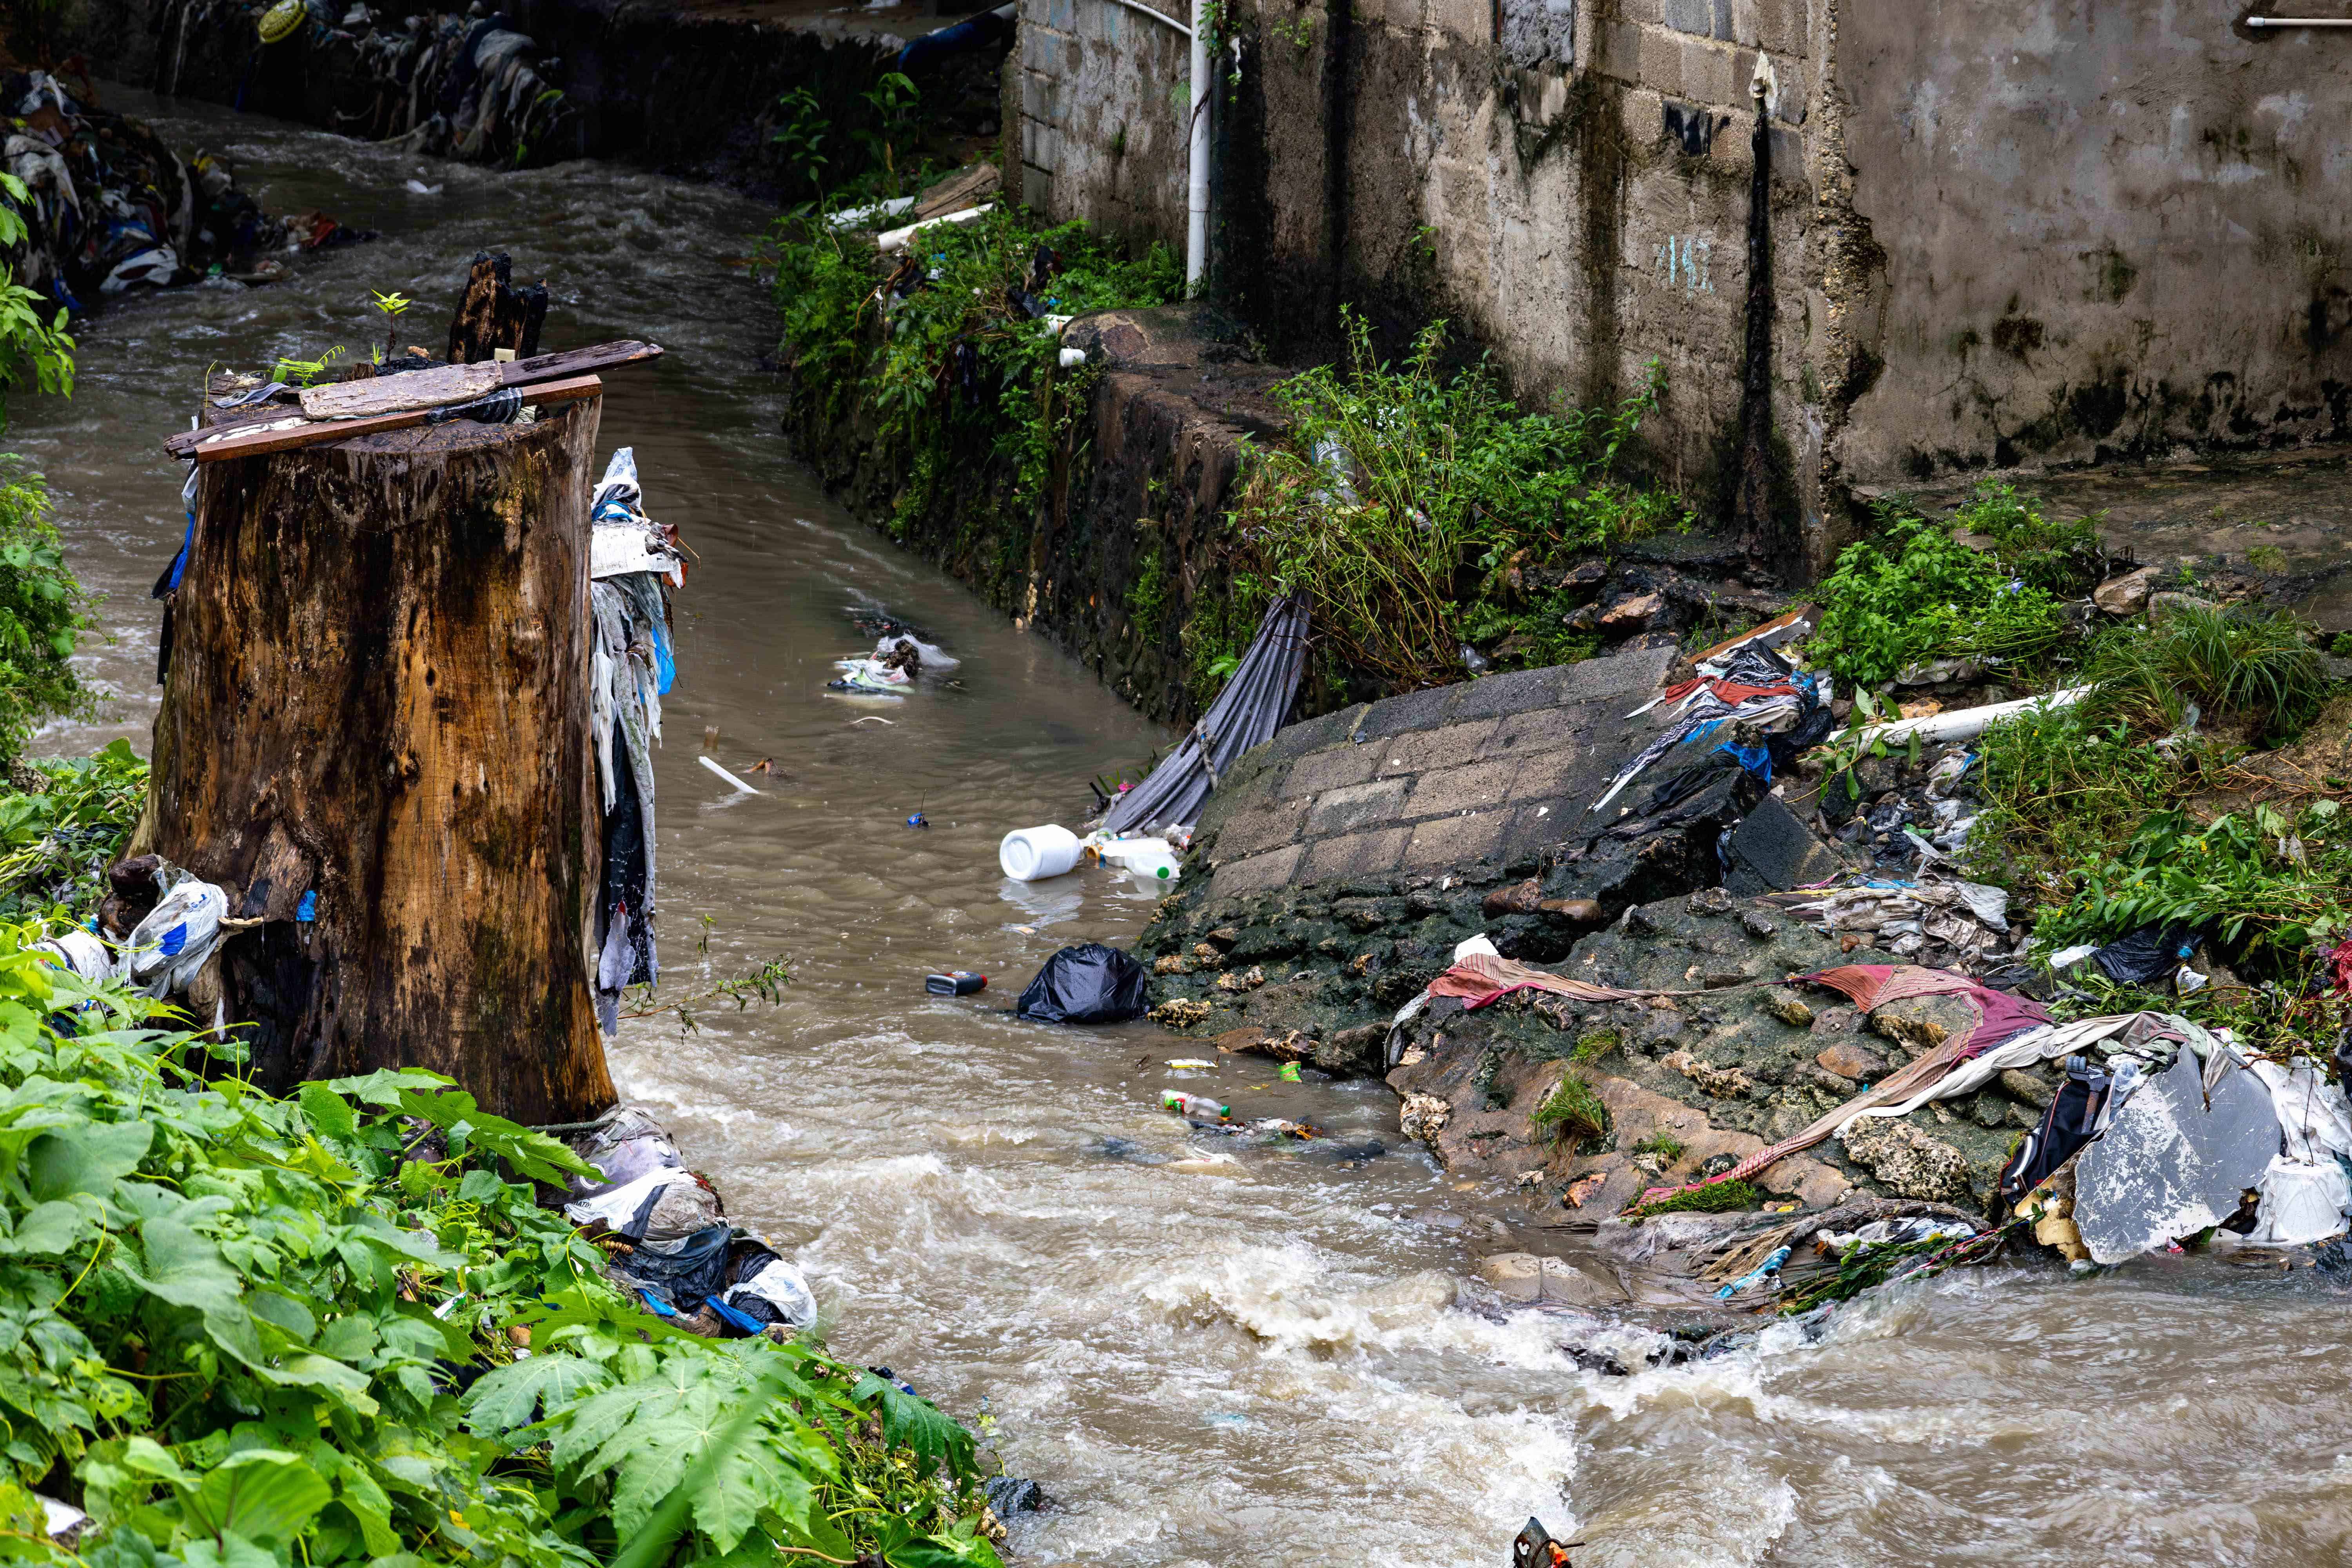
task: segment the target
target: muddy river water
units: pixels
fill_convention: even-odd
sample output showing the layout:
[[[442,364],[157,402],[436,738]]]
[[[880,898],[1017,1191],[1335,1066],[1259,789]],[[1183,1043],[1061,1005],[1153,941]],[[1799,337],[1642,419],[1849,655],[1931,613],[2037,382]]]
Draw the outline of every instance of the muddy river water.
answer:
[[[1274,1082],[1269,1068],[1230,1065],[1189,1087],[1388,1146],[1372,1160],[1199,1144],[1155,1102],[1193,1046],[1150,1026],[1052,1031],[1002,1011],[1035,965],[1066,941],[1130,939],[1151,909],[1143,893],[1098,874],[1025,889],[1000,879],[993,847],[1006,827],[1079,816],[1089,773],[1131,764],[1165,739],[1071,661],[843,513],[780,440],[771,313],[746,265],[763,210],[722,191],[594,164],[505,175],[412,159],[272,121],[115,92],[182,147],[224,151],[273,212],[320,206],[384,238],[298,263],[289,284],[142,297],[86,324],[71,403],[17,398],[10,440],[50,475],[72,563],[108,598],[89,671],[113,694],[98,722],[52,727],[38,747],[71,751],[121,734],[146,749],[157,619],[145,590],[177,543],[179,473],[156,443],[185,421],[205,367],[365,342],[368,289],[405,291],[429,343],[478,246],[509,249],[520,276],[552,281],[550,347],[644,335],[671,351],[658,367],[609,377],[601,447],[635,446],[651,511],[679,525],[701,558],[680,599],[679,673],[658,768],[665,961],[677,981],[786,956],[794,980],[782,1006],[625,1025],[612,1058],[625,1093],[656,1109],[730,1203],[810,1272],[838,1349],[897,1369],[950,1411],[985,1425],[1010,1470],[1040,1479],[1055,1506],[1013,1521],[1020,1561],[1112,1565],[1499,1565],[1528,1513],[1588,1540],[1578,1564],[2313,1563],[2352,1561],[2352,1342],[2342,1299],[2321,1285],[2154,1258],[2091,1280],[2002,1267],[1900,1288],[1849,1310],[1817,1344],[1781,1337],[1710,1363],[1613,1379],[1578,1369],[1541,1314],[1497,1309],[1469,1284],[1506,1196],[1461,1189],[1400,1138],[1385,1086]],[[879,607],[919,626],[962,660],[959,683],[878,710],[824,695],[831,661],[859,647],[851,612]],[[775,759],[766,797],[732,797],[696,761],[708,725],[730,765]],[[953,964],[992,976],[982,998],[927,996],[924,972]]]

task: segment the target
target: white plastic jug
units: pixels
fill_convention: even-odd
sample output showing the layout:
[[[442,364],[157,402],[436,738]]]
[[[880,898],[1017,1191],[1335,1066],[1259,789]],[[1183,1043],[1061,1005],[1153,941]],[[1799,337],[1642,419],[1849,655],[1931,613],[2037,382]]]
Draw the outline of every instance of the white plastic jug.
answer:
[[[1075,868],[1080,856],[1080,843],[1076,836],[1060,826],[1047,825],[1009,832],[1000,843],[1000,866],[1004,875],[1015,880],[1032,881],[1062,875]]]

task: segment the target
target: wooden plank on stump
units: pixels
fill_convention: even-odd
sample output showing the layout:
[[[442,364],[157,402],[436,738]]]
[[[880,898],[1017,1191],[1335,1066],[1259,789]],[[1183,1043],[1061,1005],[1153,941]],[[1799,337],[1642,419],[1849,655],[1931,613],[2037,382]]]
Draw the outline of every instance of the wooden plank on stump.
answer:
[[[359,418],[328,420],[284,419],[257,426],[242,426],[206,435],[194,442],[188,452],[201,464],[278,452],[425,424],[430,408],[417,408]],[[591,374],[537,384],[523,389],[530,403],[557,405],[596,395],[601,392],[601,379]],[[433,373],[411,373],[417,377]]]
[[[304,387],[299,396],[303,414],[312,419],[362,417],[411,409],[423,409],[471,401],[499,389],[503,383],[498,365],[484,363],[449,365],[357,381]]]

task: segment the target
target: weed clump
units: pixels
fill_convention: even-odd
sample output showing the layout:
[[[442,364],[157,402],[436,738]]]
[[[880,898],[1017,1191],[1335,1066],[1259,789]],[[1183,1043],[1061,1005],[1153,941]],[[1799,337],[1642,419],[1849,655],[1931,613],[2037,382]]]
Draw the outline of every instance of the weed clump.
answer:
[[[1265,593],[1295,584],[1311,592],[1318,627],[1343,664],[1400,691],[1460,679],[1462,644],[1527,630],[1531,658],[1588,655],[1598,643],[1564,628],[1565,608],[1538,595],[1533,605],[1512,605],[1507,574],[1571,553],[1687,524],[1687,510],[1669,494],[1635,488],[1618,472],[1621,458],[1663,390],[1658,376],[1616,406],[1584,410],[1560,401],[1549,414],[1523,415],[1483,365],[1449,377],[1440,369],[1448,332],[1444,321],[1425,329],[1401,366],[1377,360],[1367,324],[1349,316],[1348,364],[1310,368],[1275,389],[1293,425],[1288,441],[1254,453],[1233,522],[1250,574]]]
[[[1810,647],[1846,683],[1875,686],[1945,657],[2015,662],[2047,654],[2063,637],[2063,601],[2095,583],[2105,562],[2092,523],[2051,521],[2010,486],[1986,481],[1949,523],[1933,521],[1898,504],[1882,503],[1875,512],[1883,531],[1847,547],[1820,591],[1824,614]],[[1955,536],[1958,529],[1990,540],[1990,549],[1979,549]]]
[[[2317,713],[2331,686],[2320,657],[2294,616],[2190,605],[2170,611],[2153,629],[2122,629],[2098,643],[2087,670],[2093,689],[2084,705],[2086,719],[2117,721],[2145,733],[2165,735],[2187,727],[2192,703],[2201,722],[2221,720],[2240,722],[2252,734],[2273,741],[2292,737]]]
[[[1717,1181],[1668,1194],[1653,1202],[1636,1205],[1624,1211],[1623,1218],[1634,1219],[1677,1212],[1722,1213],[1755,1208],[1761,1203],[1761,1192],[1747,1181]]]
[[[1606,1136],[1612,1129],[1612,1121],[1608,1108],[1584,1076],[1573,1070],[1565,1073],[1529,1120],[1533,1129],[1557,1138],[1567,1137],[1578,1141]]]
[[[1681,1141],[1663,1132],[1657,1132],[1633,1144],[1633,1153],[1654,1155],[1663,1164],[1670,1165],[1679,1160],[1685,1152],[1686,1147]]]

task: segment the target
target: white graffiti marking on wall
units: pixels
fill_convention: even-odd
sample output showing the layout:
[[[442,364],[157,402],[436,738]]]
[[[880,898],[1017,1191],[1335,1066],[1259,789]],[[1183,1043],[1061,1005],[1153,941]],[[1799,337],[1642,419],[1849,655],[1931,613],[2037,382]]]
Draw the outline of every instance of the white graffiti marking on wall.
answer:
[[[1714,292],[1711,278],[1712,239],[1703,236],[1669,236],[1654,248],[1654,270],[1660,281],[1670,288],[1679,284],[1689,293]]]

